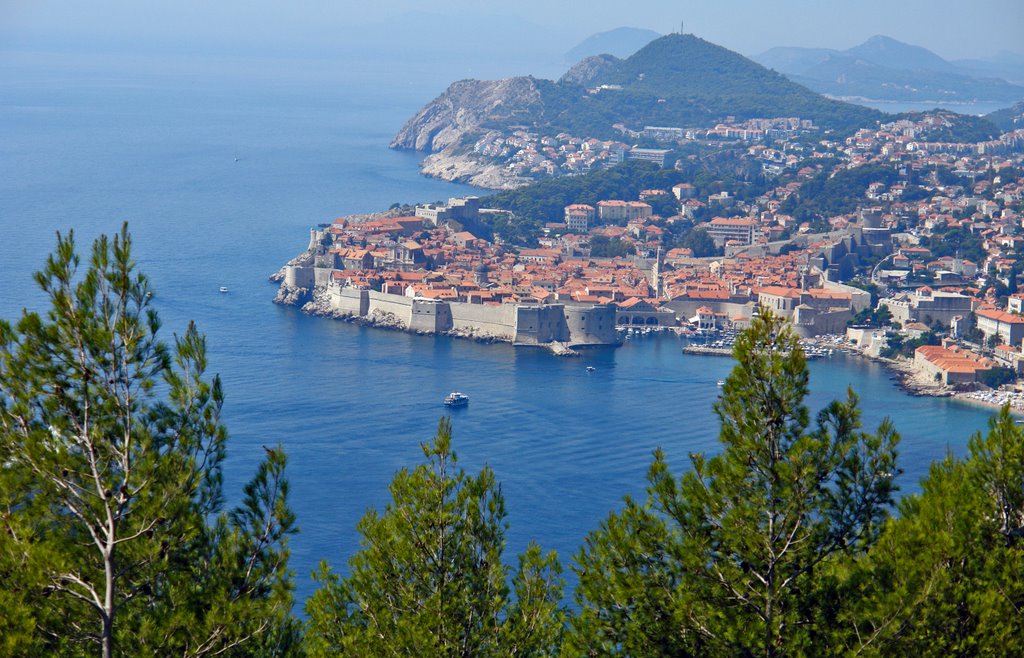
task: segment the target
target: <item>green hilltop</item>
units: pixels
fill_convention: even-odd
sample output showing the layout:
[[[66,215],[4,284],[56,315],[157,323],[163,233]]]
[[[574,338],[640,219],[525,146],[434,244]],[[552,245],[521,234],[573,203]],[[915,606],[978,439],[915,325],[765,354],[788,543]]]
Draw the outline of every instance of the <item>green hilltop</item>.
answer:
[[[873,123],[884,116],[881,112],[860,106],[828,99],[732,51],[691,35],[670,34],[653,41],[626,59],[613,61],[596,69],[593,77],[576,83],[564,80],[559,82],[537,81],[545,109],[544,121],[554,128],[578,134],[610,136],[612,123],[624,123],[630,127],[650,125],[697,126],[713,123],[730,116],[740,119],[759,117],[797,117],[811,119],[819,126],[845,132]],[[597,93],[587,92],[602,85],[612,86]]]

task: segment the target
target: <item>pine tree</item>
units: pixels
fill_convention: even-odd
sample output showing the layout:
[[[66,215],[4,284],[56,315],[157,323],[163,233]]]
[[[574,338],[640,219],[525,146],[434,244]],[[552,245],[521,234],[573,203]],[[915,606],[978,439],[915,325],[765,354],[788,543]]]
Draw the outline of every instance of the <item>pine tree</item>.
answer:
[[[577,559],[579,614],[573,618],[567,643],[571,652],[593,655],[787,655],[804,652],[825,653],[830,642],[830,624],[839,613],[830,563],[841,556],[861,553],[874,543],[893,496],[897,436],[887,420],[874,435],[862,432],[856,398],[851,391],[845,401],[834,401],[819,413],[812,431],[804,400],[808,392],[807,360],[789,323],[764,310],[737,340],[734,353],[737,363],[714,407],[721,424],[722,452],[716,456],[691,455],[692,470],[677,480],[669,471],[663,452],[657,451],[648,475],[647,499],[642,503],[627,498],[623,512],[614,513],[590,536]]]
[[[900,516],[890,521],[869,558],[855,565],[853,573],[864,593],[866,603],[844,621],[852,629],[850,646],[863,655],[963,656],[968,655],[1024,655],[1024,434],[1006,406],[990,420],[988,435],[975,434],[969,442],[969,454],[964,460],[949,456],[932,466],[919,492],[900,501]]]
[[[57,247],[36,279],[51,303],[45,316],[25,311],[16,327],[0,321],[0,582],[4,582],[0,602],[0,626],[16,630],[1,648],[23,655],[214,655],[286,635],[290,627],[291,581],[287,566],[287,536],[294,531],[282,449],[269,449],[238,510],[224,514],[221,469],[227,433],[220,420],[223,399],[219,378],[206,379],[205,340],[191,324],[170,350],[157,337],[159,325],[147,279],[136,271],[126,225],[119,236],[95,240],[87,268],[82,273],[72,234],[57,237]]]
[[[512,583],[513,597],[507,583],[510,570],[501,562],[506,530],[504,498],[492,471],[485,467],[475,478],[459,468],[451,444],[451,422],[443,418],[433,441],[422,446],[427,463],[398,472],[390,486],[392,501],[381,515],[371,509],[358,524],[363,547],[350,561],[350,576],[342,579],[324,563],[316,576],[321,585],[305,606],[309,619],[306,636],[311,655],[452,657],[457,656],[548,656],[557,654],[563,623],[560,568],[554,553],[543,554],[533,543],[521,557]]]

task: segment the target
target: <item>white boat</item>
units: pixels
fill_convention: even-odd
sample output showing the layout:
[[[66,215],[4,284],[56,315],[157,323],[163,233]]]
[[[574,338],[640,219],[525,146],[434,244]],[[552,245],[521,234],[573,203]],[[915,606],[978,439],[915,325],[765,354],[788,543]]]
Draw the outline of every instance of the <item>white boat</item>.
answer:
[[[719,387],[723,387],[725,384],[726,383],[724,379],[721,379],[717,380],[717,386]]]
[[[592,372],[596,371],[596,367],[592,366],[587,366],[586,369],[587,372]]]
[[[444,405],[454,407],[464,406],[468,405],[469,399],[467,395],[457,391],[453,391],[444,398]]]
[[[220,286],[219,288],[219,292],[222,293],[226,293],[229,291],[227,287],[225,286]]]

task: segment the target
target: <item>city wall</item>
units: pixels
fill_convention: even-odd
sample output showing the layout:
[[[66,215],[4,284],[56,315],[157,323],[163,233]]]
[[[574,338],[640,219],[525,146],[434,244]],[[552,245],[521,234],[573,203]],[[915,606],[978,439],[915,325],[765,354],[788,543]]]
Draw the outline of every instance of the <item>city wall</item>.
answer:
[[[370,290],[343,287],[333,283],[326,288],[332,310],[356,317],[372,317],[388,314],[408,330],[427,333],[454,333],[466,336],[492,339],[527,345],[541,345],[556,341],[576,345],[606,345],[618,343],[615,331],[615,307],[611,305],[582,306],[519,304],[486,305],[413,298]]]
[[[512,341],[514,337],[515,325],[515,305],[509,304],[503,304],[499,306],[455,302],[449,304],[451,309],[452,329],[458,332],[473,333],[478,336],[492,337],[496,339]]]

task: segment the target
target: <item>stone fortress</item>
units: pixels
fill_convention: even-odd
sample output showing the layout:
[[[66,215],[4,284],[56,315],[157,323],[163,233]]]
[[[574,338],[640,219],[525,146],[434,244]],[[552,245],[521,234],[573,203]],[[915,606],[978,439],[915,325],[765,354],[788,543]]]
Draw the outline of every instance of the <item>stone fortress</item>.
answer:
[[[343,279],[335,276],[333,264],[316,256],[323,237],[320,230],[312,229],[308,251],[283,269],[282,290],[310,290],[313,301],[303,307],[307,312],[345,318],[361,319],[369,323],[426,334],[442,334],[506,342],[518,345],[547,346],[558,352],[574,347],[618,344],[616,329],[616,306],[612,304],[534,303],[485,304],[432,299],[390,293],[346,285]]]

